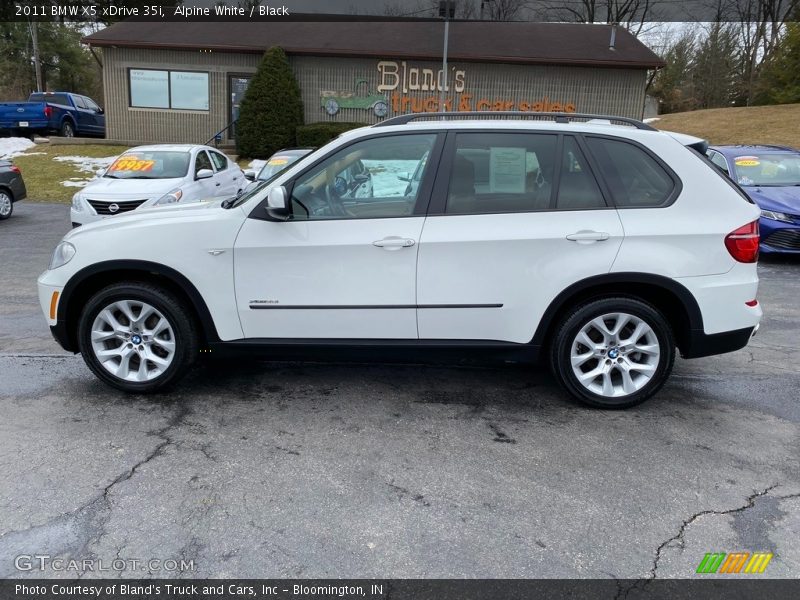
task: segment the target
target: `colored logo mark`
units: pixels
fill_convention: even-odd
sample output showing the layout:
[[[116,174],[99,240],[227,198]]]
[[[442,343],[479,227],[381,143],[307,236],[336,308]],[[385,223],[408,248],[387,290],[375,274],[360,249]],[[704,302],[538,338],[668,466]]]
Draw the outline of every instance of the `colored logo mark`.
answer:
[[[736,553],[706,553],[704,557],[697,568],[696,573],[710,574],[710,573],[733,574],[752,574],[763,573],[773,557],[773,553],[763,552],[750,553],[748,552],[738,552]]]

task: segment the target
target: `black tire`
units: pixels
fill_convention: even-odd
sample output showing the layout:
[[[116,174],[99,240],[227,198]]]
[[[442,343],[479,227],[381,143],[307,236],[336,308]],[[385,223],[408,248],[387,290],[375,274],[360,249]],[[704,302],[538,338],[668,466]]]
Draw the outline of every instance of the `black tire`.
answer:
[[[590,301],[577,307],[563,318],[558,325],[550,347],[550,366],[556,378],[565,390],[582,403],[595,408],[616,409],[628,408],[639,404],[651,397],[664,385],[672,370],[675,357],[675,342],[671,328],[664,316],[654,307],[640,300],[626,297],[614,297]],[[593,392],[580,382],[572,367],[571,358],[573,343],[583,327],[596,318],[611,313],[622,313],[634,316],[649,326],[657,339],[659,347],[659,355],[657,359],[653,359],[655,368],[649,380],[633,393],[617,396],[608,396]],[[598,359],[589,359],[597,361],[583,368],[590,372],[595,366],[601,366]],[[613,357],[621,362],[624,358],[617,358],[619,350]],[[631,357],[643,356],[633,353]],[[603,360],[608,363],[608,355]]]
[[[106,287],[92,296],[87,303],[80,317],[78,325],[78,346],[86,364],[98,378],[114,388],[131,393],[147,393],[166,389],[184,376],[199,353],[197,325],[189,309],[184,302],[166,290],[151,284],[136,282],[127,282]],[[107,370],[95,355],[92,345],[91,336],[92,325],[100,311],[113,303],[122,300],[128,300],[146,302],[155,308],[166,318],[174,333],[175,349],[171,364],[157,377],[144,382],[135,382],[121,379]]]
[[[65,120],[62,124],[60,131],[60,137],[75,137],[75,132],[73,124],[69,120]]]
[[[4,220],[9,218],[13,214],[14,200],[13,196],[10,191],[0,188],[0,220]]]

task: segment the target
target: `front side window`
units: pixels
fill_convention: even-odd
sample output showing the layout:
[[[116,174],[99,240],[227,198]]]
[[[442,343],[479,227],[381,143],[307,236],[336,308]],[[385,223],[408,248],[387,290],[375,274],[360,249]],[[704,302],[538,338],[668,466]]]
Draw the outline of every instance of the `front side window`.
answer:
[[[492,133],[459,133],[456,137],[455,152],[449,185],[445,212],[451,214],[468,214],[522,212],[547,209],[551,207],[557,139],[557,135],[543,134]]]
[[[130,103],[131,107],[194,110],[209,110],[209,73],[159,70],[147,69],[131,69],[129,71]]]
[[[200,170],[213,170],[212,164],[205,150],[198,152],[195,163],[195,176],[198,174]]]
[[[728,175],[729,173],[726,161],[724,157],[719,152],[713,151],[708,151],[707,155],[710,161],[716,166],[724,173]]]
[[[587,142],[592,153],[597,159],[604,177],[612,193],[615,204],[619,207],[638,207],[642,208],[664,206],[671,200],[676,185],[669,173],[652,157],[640,147],[626,141],[588,136]]]
[[[431,150],[436,140],[436,134],[415,134],[411,135],[384,136],[357,142],[337,152],[298,178],[293,184],[291,194],[292,218],[318,220],[327,219],[388,218],[412,215],[419,195],[419,185],[413,185],[405,174],[415,172]]]
[[[188,171],[190,156],[189,152],[165,151],[129,151],[118,157],[105,173],[103,177],[117,179],[164,179],[185,177]]]
[[[210,152],[212,161],[216,167],[217,171],[221,171],[226,169],[228,165],[228,161],[226,157],[217,152]]]

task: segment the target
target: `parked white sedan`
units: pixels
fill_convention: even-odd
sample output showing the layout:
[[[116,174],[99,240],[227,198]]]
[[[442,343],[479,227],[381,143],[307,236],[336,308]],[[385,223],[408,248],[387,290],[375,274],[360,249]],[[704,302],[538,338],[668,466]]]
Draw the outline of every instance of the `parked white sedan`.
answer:
[[[94,180],[72,197],[71,222],[74,227],[140,208],[166,204],[196,202],[207,198],[236,196],[247,184],[242,170],[222,153],[210,147],[201,145],[176,145],[163,144],[132,148],[118,157],[113,163]]]

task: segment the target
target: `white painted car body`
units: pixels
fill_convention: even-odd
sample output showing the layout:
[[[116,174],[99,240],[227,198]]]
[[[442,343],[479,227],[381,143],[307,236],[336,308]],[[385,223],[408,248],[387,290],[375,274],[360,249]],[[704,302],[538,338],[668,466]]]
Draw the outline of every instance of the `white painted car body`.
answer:
[[[185,204],[211,198],[235,196],[247,185],[241,168],[218,150],[207,146],[184,144],[158,144],[131,148],[122,155],[152,152],[173,152],[188,154],[188,170],[183,176],[152,179],[117,179],[110,177],[109,167],[73,196],[70,214],[73,226],[83,225],[134,210],[153,206],[173,190],[181,190],[181,196],[177,203]],[[202,179],[196,178],[200,155],[205,155],[212,172],[210,177]],[[118,210],[107,210],[114,204]]]
[[[568,292],[599,278],[622,295],[649,281],[663,282],[697,304],[701,318],[693,315],[684,335],[700,340],[733,332],[755,332],[762,314],[756,299],[758,281],[756,264],[737,262],[726,248],[725,236],[759,217],[759,212],[698,156],[669,133],[598,123],[495,120],[457,120],[358,129],[347,133],[296,163],[268,187],[249,193],[240,205],[225,209],[220,201],[147,208],[72,230],[63,239],[74,246],[74,257],[65,265],[44,272],[39,279],[40,300],[46,318],[60,340],[69,337],[58,297],[86,272],[124,264],[157,265],[167,273],[179,273],[208,309],[207,343],[339,340],[366,340],[534,345],[556,306]],[[270,190],[300,179],[328,156],[372,136],[479,131],[592,135],[637,143],[669,165],[680,183],[673,202],[662,208],[610,207],[604,210],[561,210],[488,214],[411,214],[402,217],[301,220],[265,220],[265,200]],[[684,356],[699,356],[714,352],[695,347],[684,340]],[[427,188],[433,198],[438,187]]]

